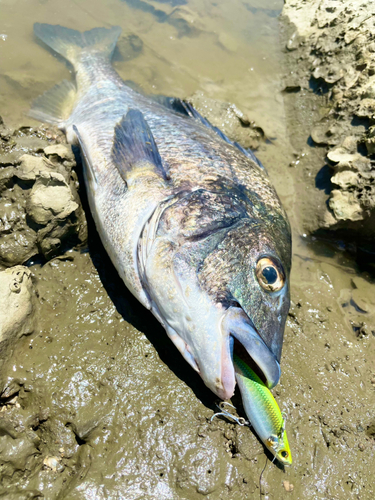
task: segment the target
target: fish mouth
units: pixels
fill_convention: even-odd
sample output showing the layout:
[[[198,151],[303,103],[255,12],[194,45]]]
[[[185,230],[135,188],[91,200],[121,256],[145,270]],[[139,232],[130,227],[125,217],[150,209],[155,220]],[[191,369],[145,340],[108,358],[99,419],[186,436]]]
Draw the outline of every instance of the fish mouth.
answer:
[[[281,374],[280,365],[275,356],[265,343],[249,317],[246,314],[241,307],[229,307],[223,320],[222,327],[227,337],[227,345],[223,346],[222,367],[222,375],[223,393],[228,394],[232,389],[232,376],[234,376],[233,352],[242,359],[259,377],[265,384],[270,389],[278,383]]]

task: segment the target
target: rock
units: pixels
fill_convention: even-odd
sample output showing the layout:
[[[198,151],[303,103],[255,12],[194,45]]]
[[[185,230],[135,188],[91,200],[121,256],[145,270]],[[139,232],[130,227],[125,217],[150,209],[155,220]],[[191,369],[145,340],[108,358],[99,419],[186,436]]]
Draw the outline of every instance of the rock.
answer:
[[[334,122],[331,120],[327,120],[325,119],[315,125],[311,132],[311,137],[316,144],[321,145],[336,145],[340,142],[342,133],[342,124]]]
[[[343,188],[343,189],[347,189],[351,187],[357,187],[358,185],[358,180],[359,182],[358,176],[355,172],[347,170],[336,173],[331,179],[331,182]]]
[[[67,217],[78,208],[78,204],[74,201],[72,193],[69,186],[62,175],[56,172],[40,172],[40,175],[33,187],[27,201],[27,213],[37,224],[44,225],[48,224],[55,216],[62,220]]]
[[[297,49],[299,44],[298,32],[296,30],[291,36],[287,42],[286,45],[287,50],[289,51],[293,51]]]
[[[36,242],[37,239],[36,232],[25,224],[24,226],[16,231],[6,234],[1,235],[0,246],[0,264],[6,267],[10,267],[27,261],[31,257],[38,253]]]
[[[70,237],[74,237],[80,230],[80,218],[74,217],[72,221],[71,218],[61,220],[56,218],[45,227],[39,230],[37,236],[37,241],[40,253],[42,253],[47,260],[55,256],[57,256],[62,245],[62,242]]]
[[[357,116],[366,118],[369,117],[373,117],[375,113],[375,99],[374,99],[364,98],[366,99],[362,99],[355,113]]]
[[[333,190],[331,193],[331,196],[329,200],[329,206],[334,213],[337,220],[347,220],[356,221],[363,220],[363,215],[360,203],[358,201],[354,193],[337,190]]]
[[[67,160],[71,162],[75,162],[74,154],[70,145],[66,144],[55,144],[44,148],[44,153],[51,161]]]
[[[43,465],[55,472],[56,472],[59,467],[61,467],[61,463],[60,465],[61,458],[60,457],[52,456],[46,456],[43,461]]]
[[[365,142],[368,154],[371,155],[375,154],[375,126],[370,126],[367,132],[367,135],[364,142]]]
[[[362,163],[364,159],[366,161],[363,156],[358,153],[349,153],[345,148],[341,147],[337,147],[329,152],[327,155],[328,159],[337,164],[334,169],[347,168],[353,168],[359,170],[357,166],[358,162]]]
[[[16,174],[18,178],[26,181],[31,180],[35,180],[37,176],[41,175],[43,173],[48,173],[53,170],[53,166],[46,158],[38,156],[33,156],[28,154],[24,154],[20,159],[20,164],[16,171]]]
[[[341,79],[344,75],[344,69],[338,64],[329,64],[326,66],[320,66],[316,68],[312,74],[315,79],[322,78],[326,82],[330,84],[334,83]]]
[[[288,492],[292,492],[294,489],[294,485],[287,480],[284,480],[283,482],[283,486],[286,491]]]
[[[31,334],[34,329],[34,318],[33,314],[34,306],[34,297],[31,272],[25,267],[21,266],[15,266],[0,273],[0,363],[3,363],[9,357],[9,353],[15,343],[21,336]],[[4,389],[0,386],[0,393]]]

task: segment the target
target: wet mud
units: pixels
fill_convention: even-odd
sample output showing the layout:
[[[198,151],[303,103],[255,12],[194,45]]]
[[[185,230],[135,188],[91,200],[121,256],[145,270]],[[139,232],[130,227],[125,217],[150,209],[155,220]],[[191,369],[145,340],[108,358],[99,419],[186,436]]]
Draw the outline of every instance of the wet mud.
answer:
[[[375,406],[375,289],[371,266],[361,267],[353,258],[352,246],[337,245],[337,238],[321,240],[315,235],[324,222],[331,190],[315,186],[317,173],[325,166],[325,156],[340,144],[319,145],[307,141],[319,118],[325,97],[309,91],[303,82],[311,78],[302,60],[295,79],[292,58],[312,43],[307,35],[292,35],[307,18],[283,20],[281,40],[273,39],[274,61],[279,59],[288,70],[286,76],[274,65],[255,76],[253,82],[265,81],[256,100],[245,78],[236,73],[217,84],[211,67],[205,72],[187,58],[172,71],[149,50],[151,37],[142,24],[145,15],[155,40],[161,40],[161,31],[168,29],[182,46],[186,39],[192,44],[213,39],[214,54],[231,55],[241,67],[237,52],[244,40],[224,22],[225,7],[198,6],[193,2],[119,2],[133,18],[134,32],[123,37],[115,64],[124,80],[135,80],[146,90],[189,98],[202,114],[245,147],[252,146],[266,167],[288,213],[293,231],[292,304],[285,331],[281,381],[273,392],[287,419],[287,430],[294,464],[286,470],[274,463],[251,430],[216,417],[212,422],[216,399],[173,346],[157,321],[127,291],[102,247],[88,209],[79,156],[75,156],[61,133],[20,116],[33,97],[55,83],[53,72],[62,65],[51,58],[51,68],[29,73],[35,87],[24,92],[13,112],[3,100],[4,118],[0,156],[1,215],[0,328],[0,499],[124,499],[209,500],[290,499],[370,499],[374,498]],[[246,2],[247,22],[272,23],[281,9],[280,2]],[[239,393],[231,400],[243,417]],[[192,17],[202,19],[195,29],[188,32]],[[1,75],[21,75],[8,66]],[[339,170],[330,162],[328,180]],[[210,9],[223,33],[220,40]],[[1,91],[11,99],[15,88]],[[154,67],[154,77],[147,72]],[[94,26],[71,26],[83,29]],[[259,479],[267,459],[268,465]]]

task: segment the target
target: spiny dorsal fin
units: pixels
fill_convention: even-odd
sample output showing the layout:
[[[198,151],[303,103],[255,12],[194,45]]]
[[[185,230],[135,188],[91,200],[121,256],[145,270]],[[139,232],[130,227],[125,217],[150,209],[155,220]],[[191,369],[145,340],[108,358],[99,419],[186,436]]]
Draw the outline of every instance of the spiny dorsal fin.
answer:
[[[189,112],[187,108],[186,104],[182,99],[174,97],[170,97],[162,95],[153,95],[149,95],[153,100],[171,110],[185,116],[193,116]]]
[[[96,28],[82,33],[78,31],[58,25],[54,25],[34,23],[34,34],[42,41],[56,52],[63,56],[74,65],[75,62],[83,51],[92,51],[99,52],[106,56],[110,59],[117,42],[117,40],[121,32],[121,28],[116,26],[109,29],[105,28]]]
[[[190,103],[184,102],[184,104],[189,115],[201,121],[201,123],[210,128],[214,131],[225,141],[230,144],[234,146],[238,149],[244,154],[256,163],[261,169],[265,170],[265,168],[252,151],[244,148],[239,144],[230,140],[218,127],[214,126],[205,118],[197,111],[195,109]]]
[[[147,164],[151,166],[152,170],[162,177],[165,181],[169,178],[163,166],[161,158],[158,149],[151,131],[141,112],[137,110],[130,109],[115,128],[114,141],[112,152],[112,159],[124,180],[128,181],[130,175],[138,166],[143,167]]]
[[[40,121],[60,125],[69,117],[75,101],[76,95],[76,89],[73,83],[66,80],[59,83],[34,100],[28,115]]]
[[[198,120],[204,125],[215,132],[226,142],[234,146],[251,159],[261,168],[265,170],[264,166],[262,164],[251,150],[244,149],[243,147],[236,142],[231,141],[218,127],[214,126],[205,118],[189,103],[179,98],[163,96],[164,95],[152,95],[149,97],[171,110],[179,113],[185,116],[189,116]]]

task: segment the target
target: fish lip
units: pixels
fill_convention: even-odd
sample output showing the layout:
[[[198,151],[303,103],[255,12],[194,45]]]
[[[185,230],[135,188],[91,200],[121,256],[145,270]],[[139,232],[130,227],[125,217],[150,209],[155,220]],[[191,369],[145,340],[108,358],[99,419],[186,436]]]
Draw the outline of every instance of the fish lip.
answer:
[[[228,344],[231,336],[234,340],[231,347],[231,362],[234,372],[233,357],[233,349],[237,341],[246,352],[247,356],[249,356],[252,362],[260,372],[261,377],[264,381],[269,389],[277,385],[280,378],[281,372],[280,365],[276,357],[263,340],[261,336],[251,320],[246,314],[242,308],[237,306],[233,306],[228,308],[223,322],[223,326],[228,334]]]

